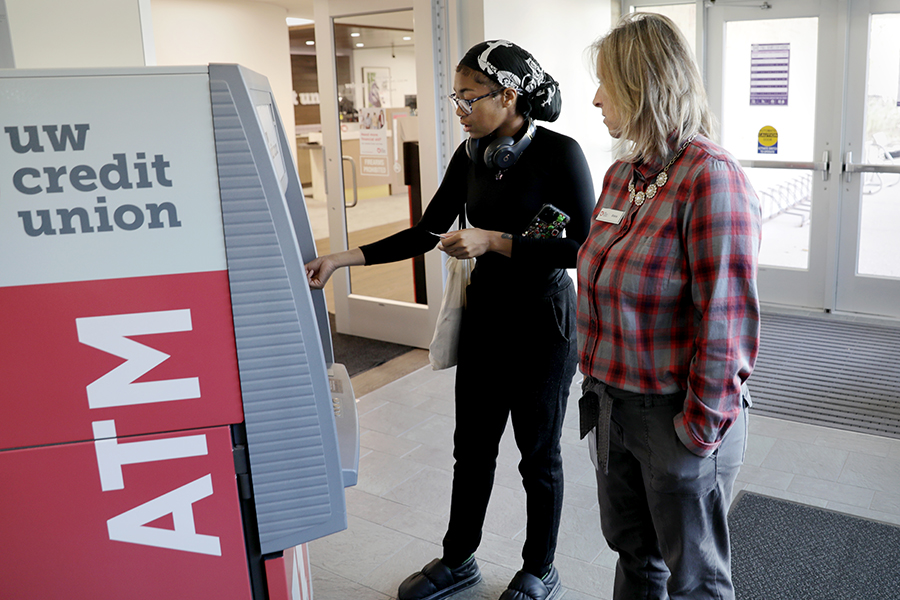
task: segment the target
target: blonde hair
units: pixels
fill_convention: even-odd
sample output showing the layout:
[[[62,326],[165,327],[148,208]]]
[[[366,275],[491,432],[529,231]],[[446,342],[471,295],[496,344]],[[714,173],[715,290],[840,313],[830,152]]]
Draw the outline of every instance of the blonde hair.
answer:
[[[698,67],[684,36],[670,19],[660,14],[636,12],[624,15],[616,27],[592,45],[598,77],[620,122],[620,143],[624,145],[622,160],[630,162],[653,157],[664,161],[672,152],[666,140],[674,131],[679,142],[697,133],[713,138],[715,125]]]

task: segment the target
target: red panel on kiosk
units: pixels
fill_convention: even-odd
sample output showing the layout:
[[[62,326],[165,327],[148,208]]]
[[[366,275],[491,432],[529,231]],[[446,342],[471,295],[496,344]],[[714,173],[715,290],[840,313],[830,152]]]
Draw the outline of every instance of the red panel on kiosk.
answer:
[[[236,423],[243,420],[228,280],[226,271],[207,272],[0,288],[0,374],[4,398],[0,405],[0,449],[89,440],[94,439],[91,422],[114,418],[118,435],[133,435]]]
[[[229,429],[220,428],[0,452],[0,477],[5,483],[0,499],[0,565],[15,566],[0,579],[0,595],[4,600],[128,598],[183,598],[250,599],[251,595]],[[100,427],[110,429],[109,420]]]
[[[289,585],[289,578],[286,571],[286,561],[284,556],[279,556],[265,560],[265,567],[268,596],[269,600],[292,600]]]

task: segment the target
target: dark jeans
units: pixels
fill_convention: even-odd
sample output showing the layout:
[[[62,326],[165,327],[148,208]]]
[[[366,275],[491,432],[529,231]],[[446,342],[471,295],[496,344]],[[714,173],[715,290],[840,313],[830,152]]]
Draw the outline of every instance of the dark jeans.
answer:
[[[553,562],[562,507],[563,479],[560,438],[569,390],[576,366],[574,285],[567,279],[547,296],[499,298],[495,294],[470,286],[460,339],[459,360],[456,377],[456,427],[454,437],[454,474],[449,527],[443,542],[445,559],[450,562],[462,561],[475,552],[482,538],[482,529],[493,483],[499,444],[507,421],[511,417],[516,442],[521,454],[519,467],[527,497],[527,529],[523,551],[524,569],[536,575]]]
[[[730,563],[730,544],[727,520],[734,482],[744,458],[747,435],[747,403],[713,455],[702,458],[688,451],[674,433],[673,419],[681,411],[685,393],[672,395],[630,395],[628,399],[613,399],[610,427],[608,473],[597,470],[598,491],[602,531],[610,547],[619,554],[613,598],[617,600],[734,600]],[[593,432],[589,437],[592,454],[597,449]]]

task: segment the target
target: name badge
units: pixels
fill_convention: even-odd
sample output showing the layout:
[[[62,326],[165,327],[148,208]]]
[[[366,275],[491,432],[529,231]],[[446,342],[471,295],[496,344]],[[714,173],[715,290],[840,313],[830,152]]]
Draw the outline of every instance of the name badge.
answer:
[[[598,221],[610,223],[619,225],[624,215],[624,211],[607,208],[602,208],[595,219]]]

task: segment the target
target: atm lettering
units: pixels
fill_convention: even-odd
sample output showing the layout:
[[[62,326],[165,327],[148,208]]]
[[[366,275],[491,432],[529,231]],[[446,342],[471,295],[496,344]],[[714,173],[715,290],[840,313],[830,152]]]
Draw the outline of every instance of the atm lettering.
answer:
[[[213,494],[211,475],[208,474],[192,482],[134,508],[108,520],[107,524],[110,540],[216,556],[222,556],[219,537],[196,533],[193,509],[194,503]],[[147,526],[150,522],[170,514],[174,517],[174,530]]]
[[[172,202],[154,203],[146,203],[143,209],[136,205],[124,203],[115,208],[111,215],[105,196],[98,196],[94,208],[96,218],[92,217],[85,207],[60,208],[55,211],[58,218],[55,224],[49,209],[18,211],[17,215],[22,221],[23,230],[30,238],[45,235],[67,234],[102,232],[112,231],[116,229],[127,231],[139,230],[147,223],[147,229],[180,228],[182,223],[178,216],[177,208]]]
[[[199,377],[135,383],[136,380],[169,358],[169,355],[128,338],[132,336],[188,331],[192,329],[190,309],[80,318],[76,319],[78,339],[82,343],[125,359],[125,362],[87,386],[87,392],[90,408],[104,408],[200,398]]]
[[[90,408],[108,408],[200,398],[199,377],[135,383],[141,377],[169,358],[165,353],[128,338],[133,336],[192,331],[190,309],[174,310],[76,318],[76,329],[81,343],[125,359],[123,363],[88,385],[86,389]],[[212,474],[208,474],[187,484],[151,499],[107,520],[109,540],[216,556],[222,556],[219,537],[197,533],[194,518],[194,503],[213,495]],[[136,441],[118,438],[114,419],[92,422],[94,445],[102,493],[115,493],[126,489],[126,474],[131,473],[141,464],[208,456],[207,436],[203,434]],[[174,528],[155,527],[148,524],[168,515],[172,516]]]
[[[67,151],[69,145],[73,151],[81,151],[85,148],[86,134],[90,127],[86,124],[77,124],[73,125],[65,124],[60,126],[56,125],[45,125],[41,127],[55,152]],[[19,127],[5,127],[4,131],[9,136],[11,148],[17,153],[22,154],[30,152],[44,152],[44,148],[41,144],[37,126],[24,126],[21,133]]]
[[[222,556],[219,537],[196,533],[194,521],[193,504],[213,494],[211,475],[207,475],[107,520],[107,526],[110,540],[211,555]],[[135,442],[120,442],[116,437],[115,421],[108,420],[93,422],[94,442],[101,482],[101,489],[105,492],[125,489],[122,466],[208,455],[206,435],[195,435]],[[175,527],[171,529],[148,526],[152,522],[171,513]]]
[[[141,229],[145,224],[148,230],[183,227],[176,206],[172,201],[145,203],[141,205],[118,201],[115,207],[107,207],[105,195],[96,196],[96,206],[85,206],[80,194],[87,193],[121,191],[128,195],[130,190],[145,190],[156,187],[173,188],[174,182],[168,171],[172,163],[162,154],[153,154],[151,159],[147,152],[135,152],[132,160],[126,152],[113,152],[111,156],[112,160],[101,165],[80,163],[76,164],[33,165],[21,166],[12,175],[11,183],[16,191],[30,200],[26,209],[15,212],[21,220],[22,232],[29,237],[106,232],[116,229],[129,232]],[[67,153],[85,150],[89,124],[4,126],[11,150],[18,154],[44,153],[48,144],[54,153],[62,153],[60,160],[68,158]],[[34,204],[45,195],[67,195],[66,201],[81,204],[56,208],[53,219],[53,208]],[[42,143],[41,130],[47,143]]]
[[[206,435],[196,435],[146,441],[121,443],[116,437],[115,421],[109,420],[92,423],[102,492],[124,489],[123,466],[144,463],[208,455]]]
[[[55,152],[67,151],[70,144],[73,151],[80,151],[84,150],[86,137],[86,133],[89,129],[89,124],[75,124],[74,126],[66,124],[61,126],[53,125],[43,125],[42,129],[49,140]]]

